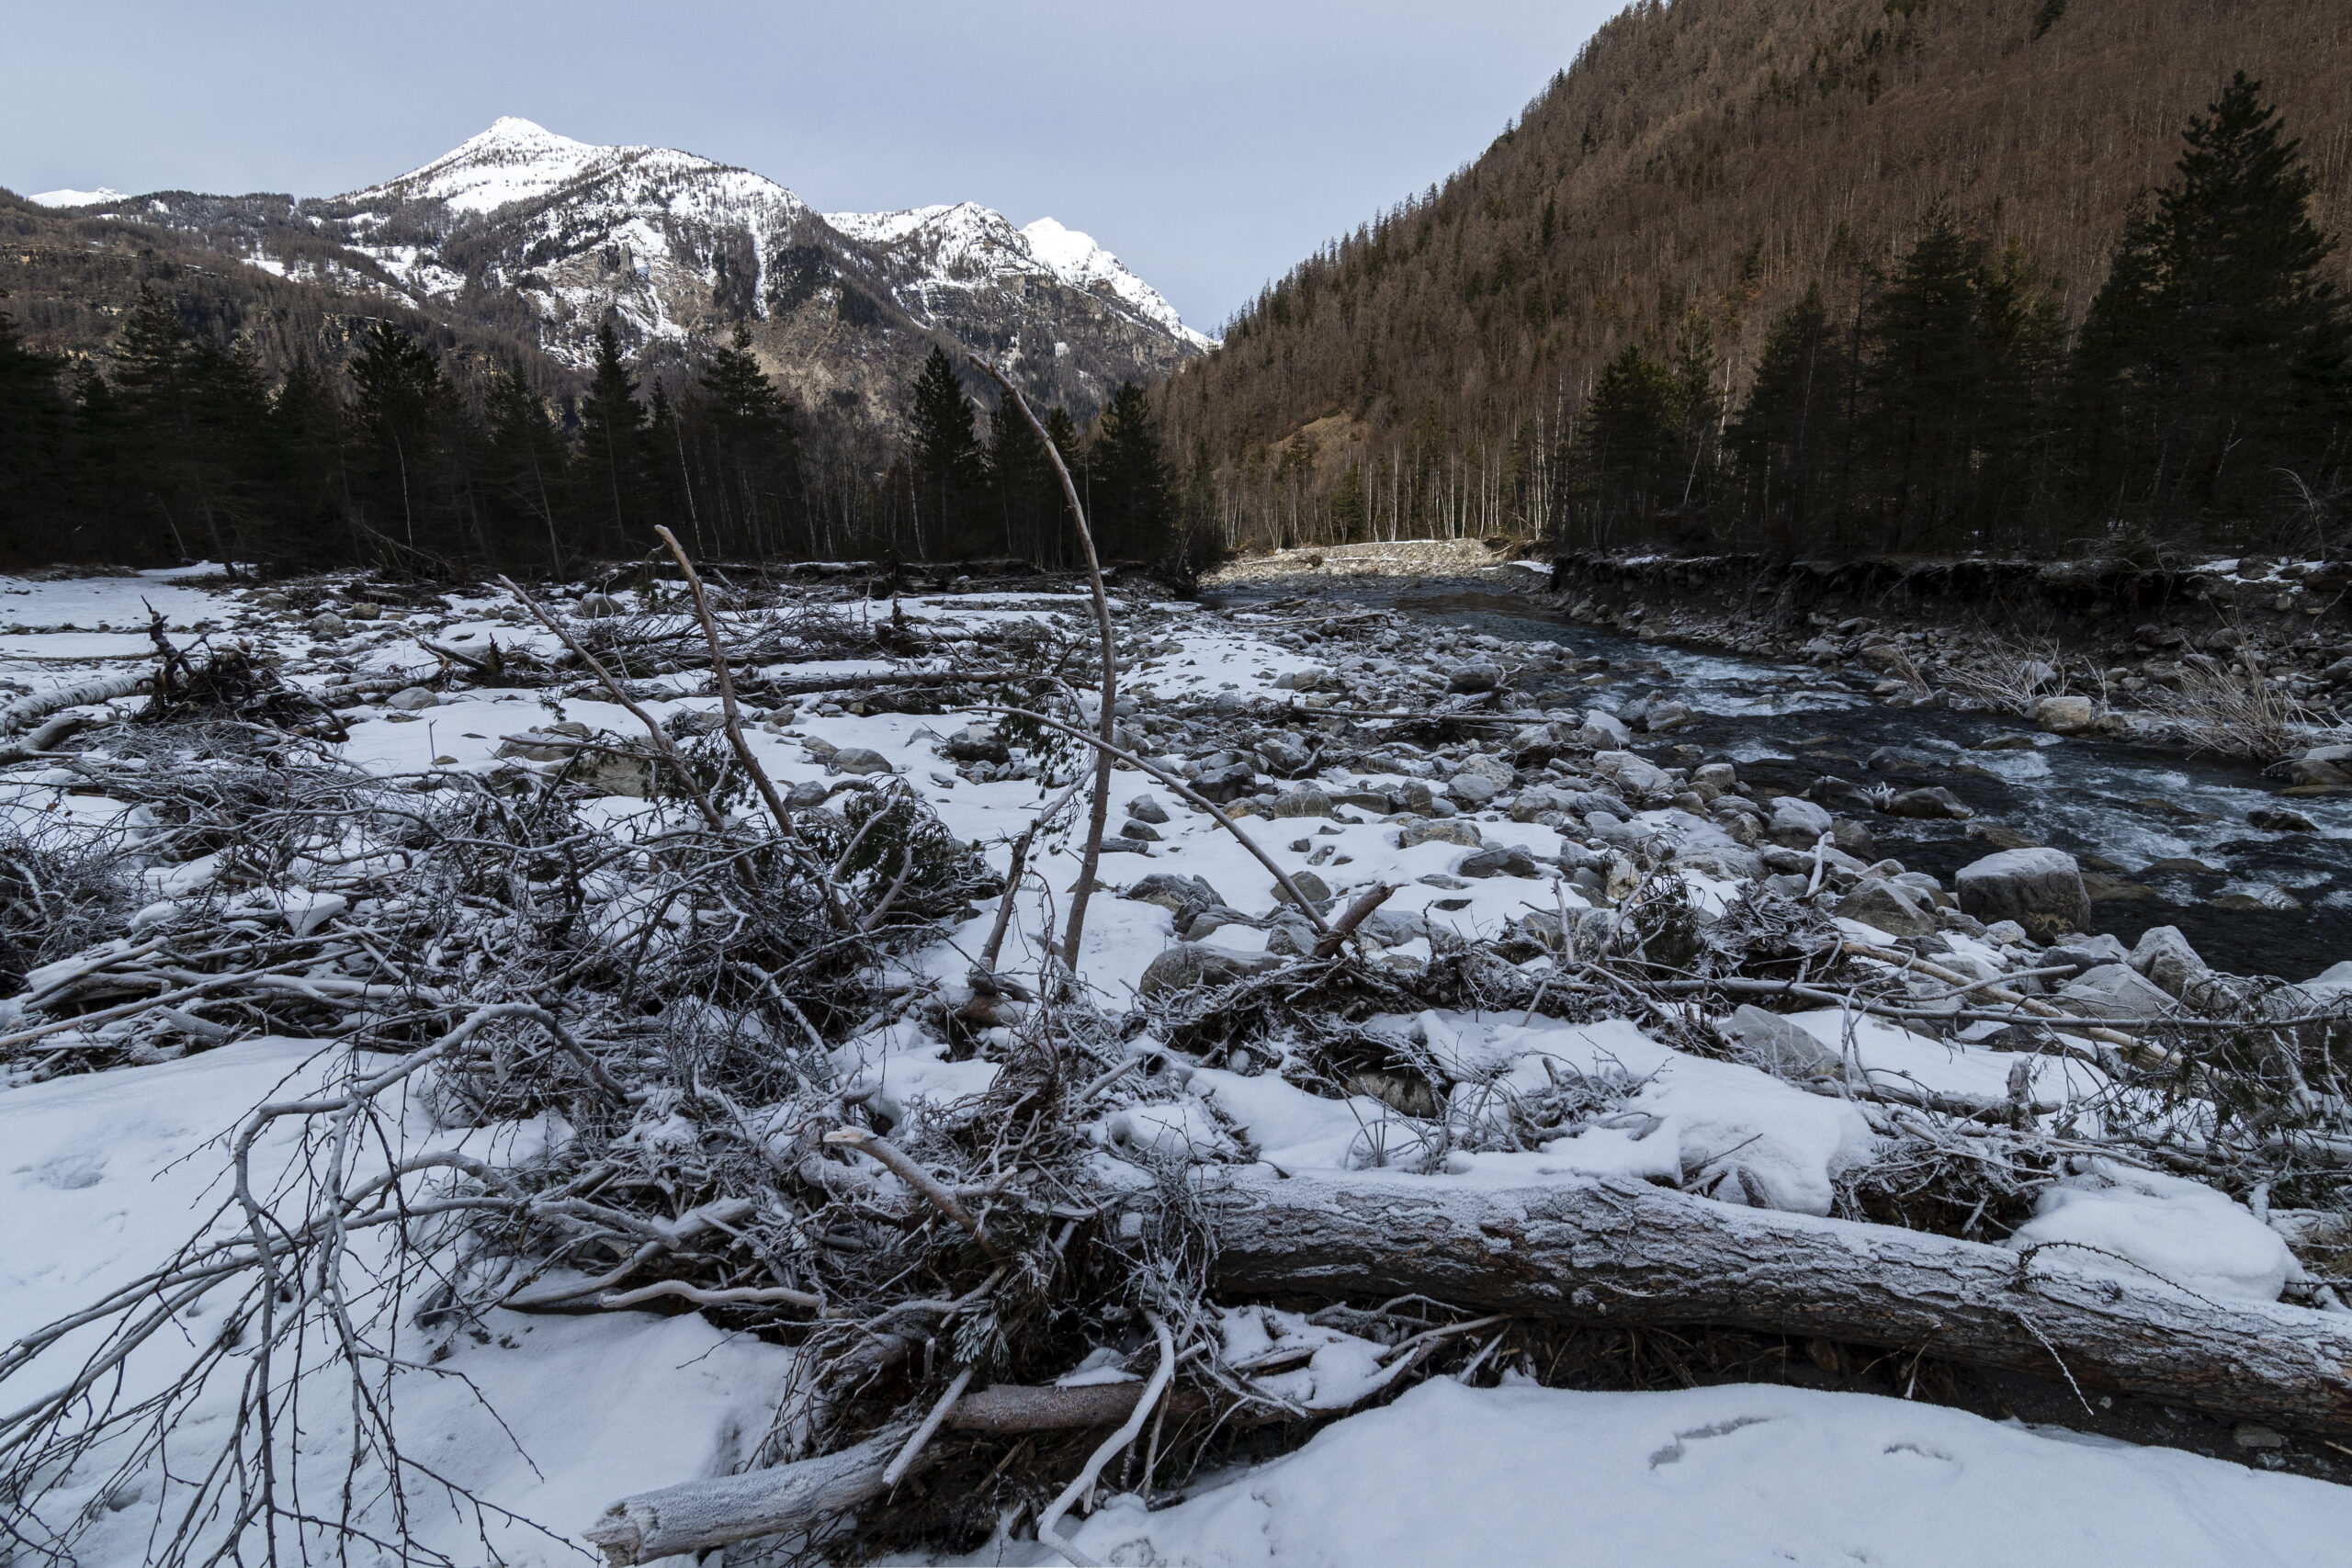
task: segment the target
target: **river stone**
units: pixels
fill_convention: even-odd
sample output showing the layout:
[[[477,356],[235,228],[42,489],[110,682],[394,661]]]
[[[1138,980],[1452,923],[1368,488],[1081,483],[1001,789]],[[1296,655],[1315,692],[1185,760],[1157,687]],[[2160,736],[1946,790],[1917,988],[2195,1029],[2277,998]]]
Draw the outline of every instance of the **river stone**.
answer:
[[[1328,903],[1333,897],[1328,886],[1318,874],[1310,870],[1299,870],[1290,873],[1290,880],[1306,900],[1318,906]],[[1277,905],[1286,905],[1293,902],[1288,890],[1277,884],[1274,890]]]
[[[1504,672],[1496,665],[1480,661],[1457,666],[1448,677],[1448,691],[1459,694],[1477,694],[1491,691],[1500,684]]]
[[[582,596],[576,608],[576,615],[582,618],[607,618],[618,615],[623,613],[621,604],[608,594],[593,592]]]
[[[1126,805],[1126,815],[1135,821],[1155,825],[1166,825],[1170,819],[1168,811],[1153,795],[1147,794],[1133,798]]]
[[[1331,818],[1334,814],[1334,806],[1329,796],[1319,787],[1309,785],[1277,795],[1270,800],[1261,800],[1261,809],[1269,818],[1283,819],[1310,818]]]
[[[1216,930],[1226,925],[1257,926],[1260,922],[1239,910],[1222,906],[1216,906],[1204,909],[1180,927],[1180,932],[1184,940],[1195,942],[1204,941]]]
[[[1572,795],[1553,786],[1538,784],[1522,789],[1511,804],[1509,814],[1513,821],[1523,823],[1536,822],[1547,814],[1566,812],[1572,808]]]
[[[1630,801],[1666,790],[1671,782],[1664,771],[1642,757],[1630,751],[1619,750],[1596,752],[1593,761],[1596,771],[1611,779]]]
[[[1645,716],[1645,727],[1650,733],[1660,734],[1696,722],[1698,716],[1690,707],[1681,702],[1668,701],[1653,704]]]
[[[1256,743],[1255,749],[1265,761],[1268,771],[1285,775],[1294,775],[1305,769],[1312,759],[1312,755],[1302,742],[1285,733],[1276,731],[1264,734]]]
[[[397,711],[413,712],[439,705],[440,700],[436,694],[423,686],[412,686],[396,693],[387,700],[386,705]]]
[[[2082,696],[2052,696],[2041,699],[2036,705],[2036,720],[2046,731],[2062,735],[2079,734],[2092,728],[2097,718],[2097,706],[2090,698]]]
[[[1613,715],[1600,709],[1591,709],[1584,714],[1581,725],[1574,733],[1574,739],[1580,743],[1602,749],[1622,749],[1630,743],[1633,735],[1626,725]]]
[[[1974,817],[1974,810],[1960,800],[1949,788],[1933,786],[1909,790],[1897,795],[1886,806],[1888,813],[1900,818],[1932,819],[1965,819]]]
[[[2092,969],[2063,987],[2052,1000],[2064,1010],[2088,1017],[2115,1019],[2158,1016],[2173,1010],[2173,998],[2149,979],[2124,964],[2109,964]]]
[[[2285,832],[2316,832],[2318,827],[2309,817],[2291,809],[2259,807],[2248,812],[2247,821],[2256,829],[2266,831]]]
[[[993,725],[982,722],[966,726],[948,739],[946,749],[949,757],[956,761],[1002,763],[1010,761],[1010,749]]]
[[[1742,1061],[1780,1077],[1798,1079],[1843,1076],[1843,1057],[1785,1018],[1749,1004],[1742,1004],[1718,1028],[1736,1044]]]
[[[1475,824],[1456,818],[1439,818],[1427,821],[1408,823],[1399,831],[1399,848],[1409,849],[1430,841],[1441,841],[1475,849],[1482,847],[1483,841],[1479,829]]]
[[[1932,902],[1919,896],[1917,891],[1878,877],[1867,878],[1835,906],[1837,916],[1859,921],[1898,937],[1914,937],[1932,934],[1937,929]]]
[[[1537,863],[1532,852],[1521,845],[1485,847],[1465,856],[1454,865],[1454,872],[1463,877],[1483,879],[1501,875],[1532,879],[1538,875]]]
[[[1281,956],[1271,953],[1243,953],[1196,942],[1181,942],[1166,950],[1151,961],[1138,981],[1138,994],[1148,998],[1184,991],[1194,987],[1223,986],[1280,966]]]
[[[2181,998],[2210,976],[2211,969],[2177,927],[2158,926],[2144,931],[2128,960],[2132,966],[2173,998]]]
[[[1121,825],[1117,831],[1117,837],[1128,840],[1145,842],[1161,842],[1161,836],[1154,827],[1131,818]]]
[[[1347,807],[1382,816],[1387,815],[1396,808],[1396,802],[1385,792],[1360,788],[1338,793],[1332,796],[1335,807]]]
[[[810,736],[802,738],[800,742],[806,751],[814,759],[821,762],[830,761],[839,753],[840,748],[833,743],[820,737]]]
[[[2012,919],[2030,930],[2056,919],[2078,929],[2089,919],[2089,903],[2078,864],[2073,855],[2050,848],[2007,849],[1963,866],[1954,876],[1954,889],[1962,911],[1988,924]]]
[[[1833,831],[1834,820],[1830,813],[1819,805],[1794,795],[1781,795],[1772,802],[1769,831],[1774,841],[1793,848],[1809,848],[1822,834]]]
[[[349,628],[344,617],[329,610],[315,616],[308,623],[308,629],[314,637],[324,638],[339,637],[346,634]]]
[[[1500,785],[1483,774],[1464,772],[1456,774],[1448,784],[1448,793],[1458,804],[1475,808],[1486,806],[1501,793]]]
[[[876,751],[865,748],[850,748],[838,750],[829,759],[829,766],[835,771],[856,775],[888,774],[896,772],[893,764]]]
[[[1120,896],[1125,899],[1153,904],[1168,909],[1176,917],[1175,922],[1179,930],[1187,928],[1197,915],[1206,910],[1228,904],[1222,895],[1203,878],[1172,874],[1154,874],[1136,880]]]

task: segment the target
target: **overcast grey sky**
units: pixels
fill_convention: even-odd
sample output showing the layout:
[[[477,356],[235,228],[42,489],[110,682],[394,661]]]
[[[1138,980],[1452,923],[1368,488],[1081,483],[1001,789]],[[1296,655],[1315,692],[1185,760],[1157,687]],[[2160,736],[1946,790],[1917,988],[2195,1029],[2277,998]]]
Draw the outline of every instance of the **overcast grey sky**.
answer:
[[[1622,0],[1455,0],[1438,6],[1376,0],[1193,0],[1157,6],[1044,0],[1007,4],[609,3],[605,0],[406,0],[395,6],[231,0],[0,0],[0,184],[24,194],[62,187],[333,194],[374,183],[427,162],[507,113],[585,141],[665,144],[755,170],[826,210],[876,209],[970,198],[1021,222],[1049,215],[1094,235],[1206,330],[1316,245],[1477,154]]]

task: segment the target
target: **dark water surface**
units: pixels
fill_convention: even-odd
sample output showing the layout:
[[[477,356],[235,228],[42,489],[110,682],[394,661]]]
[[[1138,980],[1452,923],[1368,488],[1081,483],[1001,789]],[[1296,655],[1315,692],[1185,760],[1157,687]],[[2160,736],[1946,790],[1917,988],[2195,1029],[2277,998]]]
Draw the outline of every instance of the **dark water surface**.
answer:
[[[1830,775],[1860,786],[1945,786],[1978,813],[1974,822],[1894,818],[1858,802],[1842,809],[1870,828],[1882,853],[1945,879],[1994,847],[1967,831],[1989,821],[2074,853],[2113,882],[2099,885],[2091,925],[2132,943],[2150,925],[2176,925],[2217,968],[2302,980],[2352,955],[2352,796],[2285,797],[2250,764],[2078,739],[2047,738],[2008,715],[1885,706],[1867,694],[1874,677],[1839,678],[1805,666],[1676,648],[1573,624],[1511,592],[1409,580],[1355,578],[1317,584],[1316,608],[1384,605],[1496,638],[1556,643],[1567,658],[1609,660],[1606,682],[1587,685],[1572,673],[1524,693],[1539,706],[1623,706],[1649,694],[1681,701],[1701,715],[1697,722],[1658,738],[1635,735],[1634,749],[1652,753],[1684,745],[1736,764],[1743,779],[1795,792]],[[2319,832],[2262,832],[2248,824],[2248,812],[2264,807],[2297,810],[2318,825]],[[1220,592],[1216,604],[1252,609],[1290,591],[1279,587]],[[1985,739],[2034,734],[2030,749],[1982,750]],[[2291,899],[2298,908],[2233,908],[2216,898]]]

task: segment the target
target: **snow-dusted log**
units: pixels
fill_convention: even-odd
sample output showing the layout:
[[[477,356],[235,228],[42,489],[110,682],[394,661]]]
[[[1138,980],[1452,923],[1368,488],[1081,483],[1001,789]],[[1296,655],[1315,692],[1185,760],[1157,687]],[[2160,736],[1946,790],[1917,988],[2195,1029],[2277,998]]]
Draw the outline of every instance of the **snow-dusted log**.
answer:
[[[2132,1285],[2071,1269],[2063,1247],[2013,1250],[1912,1231],[1738,1207],[1633,1180],[1585,1180],[1532,1189],[1476,1190],[1430,1178],[1338,1181],[1249,1176],[1208,1198],[1216,1288],[1223,1295],[1353,1298],[1418,1292],[1464,1307],[1597,1325],[1714,1325],[1907,1349],[1951,1361],[2026,1372],[2233,1419],[2335,1436],[2352,1432],[2352,1317],[2274,1303],[2209,1299],[2149,1280]]]
[[[839,1452],[764,1470],[682,1483],[635,1495],[615,1505],[582,1535],[601,1549],[609,1565],[637,1564],[681,1553],[703,1551],[753,1537],[802,1530],[885,1492],[885,1473],[910,1429],[896,1426]],[[917,1455],[911,1468],[922,1469],[925,1456]]]
[[[94,704],[153,691],[153,672],[143,670],[135,672],[106,676],[72,685],[33,693],[12,701],[0,709],[0,734],[13,735],[51,714],[68,708]]]

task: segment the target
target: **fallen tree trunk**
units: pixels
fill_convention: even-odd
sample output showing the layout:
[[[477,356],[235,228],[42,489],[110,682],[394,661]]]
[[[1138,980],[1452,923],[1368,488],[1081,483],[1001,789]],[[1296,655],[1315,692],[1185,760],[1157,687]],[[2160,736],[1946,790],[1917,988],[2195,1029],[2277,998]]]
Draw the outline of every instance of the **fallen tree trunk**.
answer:
[[[894,1427],[838,1452],[769,1469],[680,1483],[631,1496],[613,1506],[582,1535],[602,1550],[609,1564],[635,1564],[681,1553],[698,1552],[754,1537],[803,1530],[886,1491],[884,1473],[908,1435],[909,1427]],[[920,1454],[912,1468],[922,1468]]]
[[[1246,1178],[1211,1195],[1216,1288],[1221,1295],[1341,1298],[1420,1293],[1465,1308],[1604,1326],[1713,1325],[1906,1349],[1950,1361],[2020,1371],[2239,1420],[2337,1437],[2352,1432],[2352,1318],[2280,1303],[2208,1299],[2150,1279],[2135,1285],[2073,1270],[2060,1247],[2017,1251],[1911,1231],[1739,1207],[1631,1180],[1590,1180],[1523,1190],[1476,1190],[1429,1178],[1345,1181]]]
[[[0,734],[13,735],[40,719],[62,709],[96,704],[153,690],[154,674],[144,670],[137,673],[108,676],[22,696],[0,708]]]

